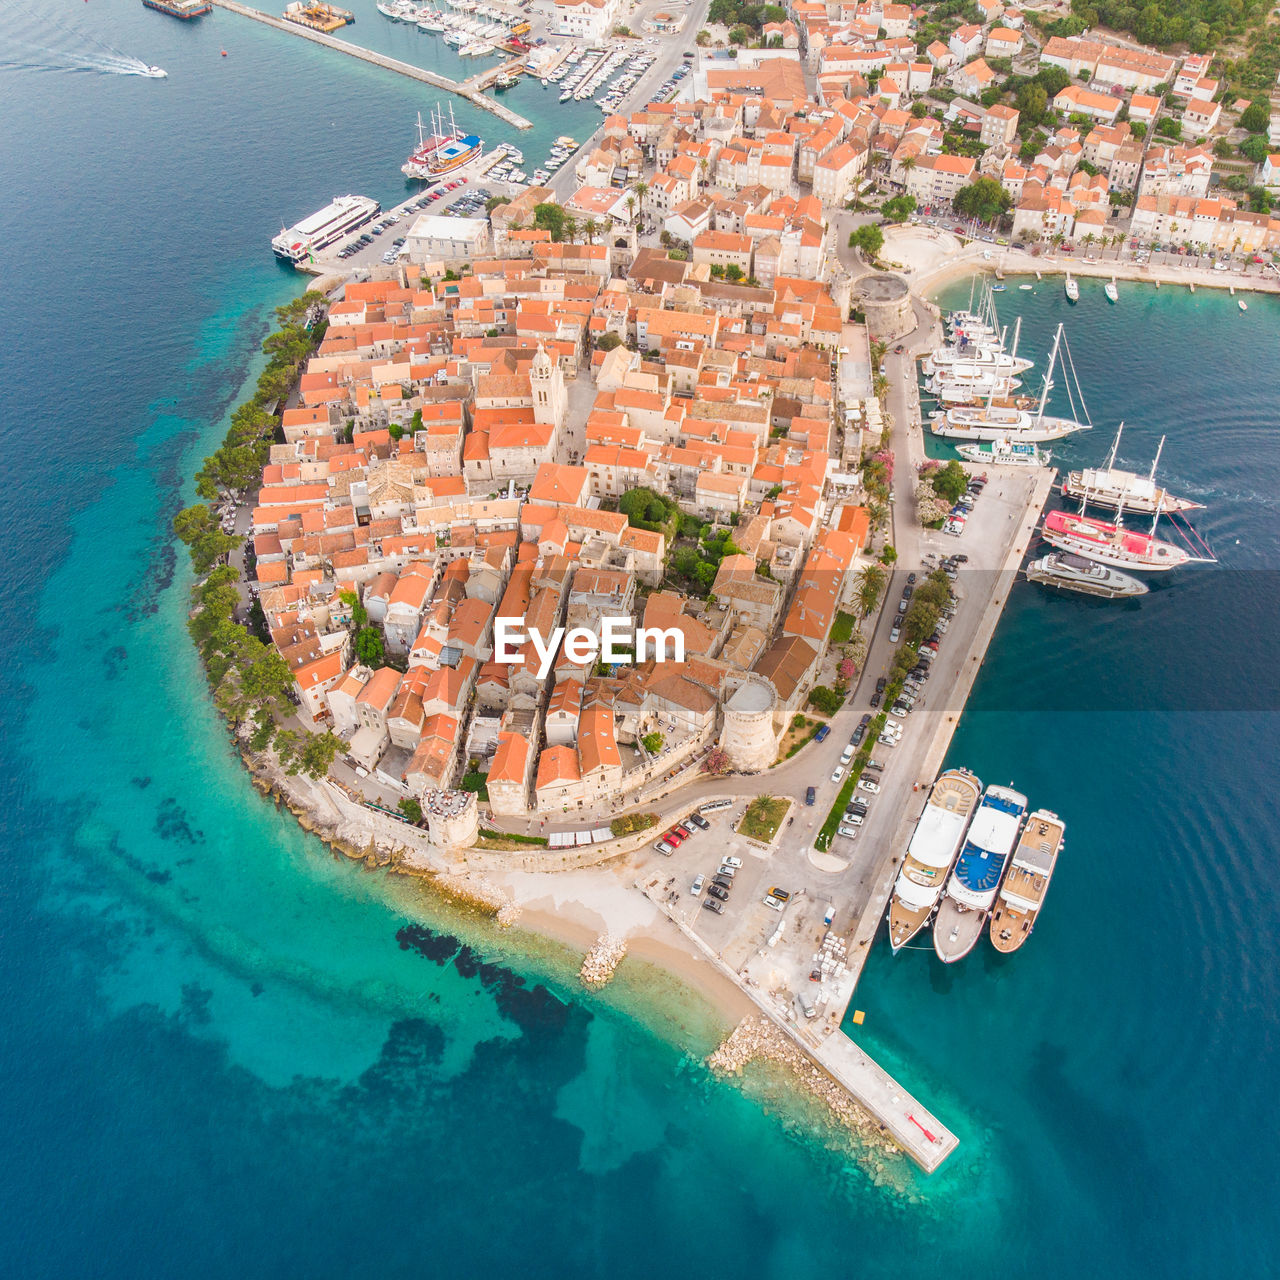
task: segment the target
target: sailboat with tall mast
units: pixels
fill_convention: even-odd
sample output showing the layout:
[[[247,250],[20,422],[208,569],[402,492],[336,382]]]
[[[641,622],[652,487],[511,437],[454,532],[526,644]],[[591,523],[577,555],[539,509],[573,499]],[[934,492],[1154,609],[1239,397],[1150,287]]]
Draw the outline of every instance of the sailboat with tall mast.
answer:
[[[1115,462],[1124,424],[1121,422],[1104,467],[1084,469],[1070,472],[1063,481],[1061,488],[1063,496],[1109,510],[1125,509],[1142,514],[1154,514],[1158,509],[1167,514],[1203,509],[1203,504],[1173,495],[1156,484],[1155,476],[1166,438],[1162,436],[1149,474],[1144,476],[1116,467]]]
[[[1115,522],[1110,522],[1083,515],[1090,499],[1087,491],[1081,501],[1079,514],[1061,511],[1047,513],[1040,532],[1045,541],[1058,550],[1075,554],[1105,565],[1154,571],[1166,571],[1191,563],[1215,563],[1216,559],[1205,544],[1197,538],[1198,550],[1156,538],[1155,531],[1163,509],[1158,502],[1148,534],[1124,528],[1122,523],[1123,503],[1118,507]],[[1184,527],[1184,535],[1195,539],[1194,532]]]
[[[1036,411],[997,405],[991,402],[980,406],[958,406],[936,414],[931,422],[931,431],[938,437],[982,441],[1008,440],[1012,442],[1039,443],[1056,440],[1074,432],[1091,428],[1077,378],[1073,395],[1070,380],[1065,384],[1073,405],[1078,398],[1085,421],[1046,414],[1047,401],[1063,341],[1063,327],[1060,323],[1056,330],[1048,368],[1045,373],[1040,399]],[[1074,380],[1074,366],[1070,373]]]

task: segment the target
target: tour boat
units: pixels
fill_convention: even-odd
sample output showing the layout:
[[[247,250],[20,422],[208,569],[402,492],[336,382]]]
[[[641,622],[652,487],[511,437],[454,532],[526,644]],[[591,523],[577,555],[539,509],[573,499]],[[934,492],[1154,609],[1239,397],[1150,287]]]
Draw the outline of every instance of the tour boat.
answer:
[[[957,453],[966,461],[982,464],[1044,467],[1050,465],[1051,453],[1032,443],[1011,441],[1007,437],[990,442],[962,444],[956,447]]]
[[[1064,840],[1065,824],[1051,811],[1039,809],[1029,816],[1001,886],[989,927],[991,943],[999,952],[1010,953],[1018,949],[1030,935],[1042,906]]]
[[[1114,466],[1123,426],[1121,422],[1106,462],[1102,468],[1088,468],[1069,472],[1061,486],[1062,496],[1110,510],[1125,510],[1143,514],[1176,513],[1201,509],[1203,504],[1175,496],[1155,483],[1155,475],[1164,444],[1162,437],[1149,475],[1143,476]]]
[[[1167,571],[1191,562],[1205,562],[1206,558],[1194,557],[1182,547],[1156,538],[1152,535],[1126,529],[1123,525],[1061,511],[1053,511],[1046,516],[1041,531],[1044,540],[1060,550],[1071,552],[1102,564],[1153,571]]]
[[[1068,552],[1051,552],[1031,562],[1026,569],[1027,580],[1043,585],[1084,594],[1107,598],[1133,597],[1149,593],[1149,587],[1137,578],[1107,566]]]
[[[1059,439],[1074,432],[1091,428],[1086,416],[1086,422],[1045,414],[1045,410],[1063,336],[1063,326],[1058,324],[1038,406],[1034,414],[1026,409],[997,405],[991,402],[978,406],[957,406],[935,415],[930,424],[931,432],[940,437],[994,442],[1003,439],[1019,442],[1041,443]],[[1077,382],[1072,399],[1079,401],[1083,412],[1084,406]]]
[[[937,904],[982,790],[981,782],[968,770],[954,769],[944,773],[936,780],[909,843],[890,901],[888,915],[891,948],[894,955],[924,927]]]
[[[1026,797],[1011,788],[991,786],[986,791],[970,826],[956,865],[949,878],[933,927],[933,941],[936,954],[944,963],[953,963],[968,954],[976,944],[992,906],[1027,808]]]
[[[1113,278],[1104,285],[1104,293],[1110,303],[1116,303],[1118,300],[1118,289],[1115,278]]]
[[[417,122],[419,144],[400,170],[408,177],[418,179],[447,173],[477,158],[482,153],[483,141],[476,135],[463,134],[456,124],[451,106],[447,123],[442,108],[430,113],[431,133],[424,128],[419,112]]]

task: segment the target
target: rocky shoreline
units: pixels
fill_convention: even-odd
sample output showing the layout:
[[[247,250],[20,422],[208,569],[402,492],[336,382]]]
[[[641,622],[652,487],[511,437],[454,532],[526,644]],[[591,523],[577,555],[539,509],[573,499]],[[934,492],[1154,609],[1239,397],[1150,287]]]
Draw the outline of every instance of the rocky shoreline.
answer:
[[[607,935],[602,935],[584,958],[580,973],[580,978],[584,986],[590,989],[600,988],[607,984],[627,951],[627,940]]]
[[[903,1156],[902,1150],[875,1120],[855,1103],[844,1088],[833,1080],[769,1019],[763,1016],[751,1016],[743,1020],[707,1060],[708,1067],[718,1076],[742,1075],[746,1066],[755,1061],[767,1061],[785,1068],[805,1091],[824,1104],[834,1120],[843,1128],[853,1133],[870,1152],[888,1156]]]

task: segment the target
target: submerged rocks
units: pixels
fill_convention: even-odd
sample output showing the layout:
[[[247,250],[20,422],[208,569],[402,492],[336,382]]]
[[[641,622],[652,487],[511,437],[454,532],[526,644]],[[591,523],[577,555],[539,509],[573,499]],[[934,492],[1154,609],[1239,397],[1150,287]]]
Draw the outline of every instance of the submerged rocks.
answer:
[[[887,1154],[897,1154],[900,1150],[884,1132],[882,1127],[856,1103],[848,1091],[813,1062],[800,1046],[771,1021],[763,1016],[749,1016],[743,1020],[707,1060],[708,1067],[717,1075],[740,1075],[748,1064],[756,1060],[765,1060],[784,1067],[805,1090],[825,1104],[835,1120],[870,1146],[877,1147]]]

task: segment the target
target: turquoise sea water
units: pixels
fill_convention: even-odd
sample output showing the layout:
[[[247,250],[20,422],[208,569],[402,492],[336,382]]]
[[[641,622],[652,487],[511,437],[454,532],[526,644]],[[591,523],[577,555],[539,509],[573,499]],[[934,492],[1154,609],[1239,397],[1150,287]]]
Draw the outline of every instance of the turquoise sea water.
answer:
[[[272,308],[300,286],[268,256],[271,233],[341,190],[396,196],[419,88],[221,12],[187,27],[123,0],[50,5],[65,23],[47,42],[94,51],[89,36],[169,69],[169,81],[0,65],[0,104],[10,144],[0,148],[0,217],[9,268],[0,302],[0,368],[5,384],[4,619],[0,1010],[0,1239],[8,1273],[21,1276],[530,1274],[795,1276],[831,1266],[875,1275],[936,1268],[947,1274],[1226,1275],[1274,1270],[1276,924],[1273,649],[1277,305],[1125,287],[1114,309],[1086,281],[1069,321],[1075,358],[1099,423],[1127,419],[1124,456],[1142,462],[1165,429],[1167,481],[1209,505],[1198,523],[1224,558],[1118,610],[1016,590],[952,755],[1064,814],[1069,846],[1036,937],[1008,963],[981,951],[954,969],[878,946],[859,994],[869,1046],[963,1136],[961,1155],[933,1180],[905,1176],[906,1196],[877,1188],[855,1161],[785,1127],[771,1106],[709,1081],[697,1063],[707,1028],[698,1006],[635,971],[606,1002],[578,996],[554,947],[527,958],[485,924],[448,915],[413,883],[352,869],[254,793],[210,711],[184,632],[186,581],[166,524],[246,377]],[[1003,299],[1026,310],[1025,345],[1042,357],[1065,301],[1047,286]],[[539,132],[585,134],[547,99]],[[1100,459],[1110,441],[1103,426],[1063,456]],[[454,933],[452,942],[403,930],[423,924]],[[353,35],[374,45],[372,5]]]

